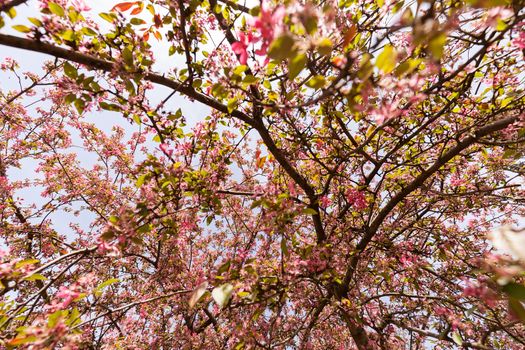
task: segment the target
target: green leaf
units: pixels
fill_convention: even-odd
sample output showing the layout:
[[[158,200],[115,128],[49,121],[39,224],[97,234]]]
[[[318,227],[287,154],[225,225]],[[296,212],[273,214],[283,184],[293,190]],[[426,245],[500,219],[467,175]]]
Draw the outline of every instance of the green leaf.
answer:
[[[294,59],[291,59],[288,65],[288,75],[289,79],[293,79],[299,75],[306,65],[307,60],[307,56],[303,53],[302,53],[292,58]]]
[[[515,98],[513,97],[508,97],[504,99],[501,102],[501,108],[504,108],[508,106],[514,101],[515,101]]]
[[[218,269],[217,273],[220,275],[229,270],[231,263],[228,259],[228,261],[222,264]]]
[[[318,29],[318,21],[317,16],[309,16],[303,20],[303,25],[305,28],[308,34],[313,35]]]
[[[36,336],[32,335],[21,335],[23,336],[17,335],[18,336],[8,342],[9,345],[12,346],[16,346],[30,343],[34,343],[38,338]]]
[[[231,113],[236,109],[238,101],[237,98],[231,98],[230,100],[229,98],[227,105],[228,113]]]
[[[76,79],[78,75],[78,72],[76,68],[68,62],[65,62],[63,67],[65,75],[68,77],[72,79]]]
[[[82,114],[84,110],[85,106],[85,101],[79,98],[74,101],[74,105],[77,110],[79,114]]]
[[[130,20],[130,23],[133,25],[142,25],[147,23],[142,19],[138,18],[137,18],[135,17]]]
[[[438,60],[443,56],[444,50],[444,45],[445,47],[447,37],[444,33],[440,33],[440,34],[432,38],[429,43],[428,47],[433,57]]]
[[[40,262],[40,260],[36,259],[27,259],[22,261],[21,261],[15,264],[15,267],[16,269],[21,268],[28,265],[32,265]]]
[[[24,280],[29,281],[34,281],[39,280],[43,281],[48,279],[44,276],[40,274],[32,274],[25,278],[24,279]]]
[[[409,59],[397,66],[394,73],[399,77],[409,74],[417,68],[421,63],[421,59]]]
[[[48,326],[49,328],[53,328],[58,324],[59,320],[61,320],[63,316],[67,311],[63,310],[59,310],[55,312],[48,316]]]
[[[386,74],[392,72],[396,65],[397,54],[393,46],[387,43],[383,49],[383,50],[376,60],[376,66],[382,71]]]
[[[101,101],[99,104],[100,108],[105,109],[103,110],[114,111],[120,111],[121,109],[121,107],[120,106],[116,104],[112,104]]]
[[[308,215],[314,215],[318,214],[318,212],[312,208],[306,208],[302,210],[302,213]]]
[[[239,75],[245,72],[248,68],[246,65],[240,65],[236,67],[232,70],[232,74]]]
[[[489,8],[502,6],[506,6],[510,5],[510,4],[508,0],[467,0],[467,4],[468,4],[475,7],[485,8]]]
[[[214,288],[212,292],[212,296],[216,303],[222,308],[224,308],[229,302],[231,298],[233,291],[233,287],[231,284],[227,283],[215,288]]]
[[[309,87],[315,89],[319,89],[325,86],[326,82],[326,80],[324,76],[320,75],[317,75],[308,80],[309,81],[305,84]]]
[[[66,30],[65,32],[61,34],[61,36],[64,40],[69,41],[75,41],[75,35],[74,31],[70,30]]]
[[[77,22],[78,22],[79,18],[79,12],[78,12],[71,7],[70,6],[68,13],[68,17],[73,24]]]
[[[392,9],[392,13],[396,13],[402,9],[404,5],[404,1],[396,1]]]
[[[284,59],[292,57],[294,54],[293,48],[295,43],[294,39],[289,35],[285,34],[287,35],[280,36],[280,37],[273,41],[269,48],[268,55],[271,58],[279,62],[283,61]]]
[[[65,97],[64,102],[68,104],[69,104],[73,103],[76,99],[76,95],[74,94],[69,94]]]
[[[330,54],[332,50],[333,45],[332,41],[328,38],[321,38],[317,43],[317,51],[323,56]]]
[[[525,309],[521,301],[511,298],[509,300],[509,306],[512,311],[517,317],[523,321],[525,321]]]
[[[23,25],[13,25],[12,28],[18,31],[23,33],[27,33],[31,32],[31,28],[28,27]]]
[[[41,21],[39,19],[31,17],[29,17],[28,20],[33,24],[38,27],[41,27],[43,25]]]
[[[254,84],[258,80],[255,76],[251,75],[246,75],[242,81],[244,84],[248,84],[249,85]]]
[[[147,174],[142,174],[144,175],[139,176],[136,182],[136,187],[139,188],[144,184]]]
[[[84,27],[83,29],[82,27],[82,33],[83,33],[88,36],[96,36],[97,34],[94,30],[88,27]]]
[[[496,30],[502,32],[500,31],[504,31],[508,26],[506,22],[501,19],[497,19],[497,21]]]
[[[116,16],[114,14],[106,13],[100,13],[99,16],[105,20],[111,23],[116,19]]]
[[[512,297],[518,300],[525,300],[525,286],[521,285],[522,284],[512,283],[512,282],[502,287],[503,292]]]
[[[281,239],[281,250],[284,256],[289,256],[289,252],[286,241],[285,239]]]
[[[50,12],[60,17],[63,17],[65,14],[65,12],[62,6],[58,4],[53,2],[49,2],[48,5]]]
[[[75,307],[71,312],[71,313],[65,325],[74,326],[80,323],[81,322],[80,313],[78,309],[78,308]]]
[[[452,338],[455,343],[459,346],[462,346],[463,342],[463,340],[460,334],[457,331],[452,333]]]
[[[120,280],[116,278],[112,278],[103,282],[99,285],[96,288],[97,291],[101,291],[102,290],[106,287],[113,284],[120,282]]]
[[[15,7],[12,7],[7,10],[7,14],[11,19],[15,18],[17,13],[15,9]]]
[[[123,60],[126,65],[131,66],[133,65],[133,55],[131,50],[127,47],[122,51],[122,56]]]

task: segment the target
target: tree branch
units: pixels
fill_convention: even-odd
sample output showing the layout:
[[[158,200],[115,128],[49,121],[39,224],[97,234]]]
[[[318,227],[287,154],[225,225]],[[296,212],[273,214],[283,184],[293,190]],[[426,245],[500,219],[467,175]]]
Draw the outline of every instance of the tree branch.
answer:
[[[4,3],[5,4],[0,5],[0,12],[6,12],[10,10],[12,8],[25,3],[29,1],[27,0],[12,0],[12,1]]]
[[[367,229],[365,234],[356,247],[356,253],[352,258],[346,273],[342,287],[342,295],[346,295],[348,291],[349,285],[355,271],[360,258],[360,253],[364,251],[386,218],[395,207],[410,194],[417,189],[429,178],[444,165],[463,151],[478,141],[479,139],[492,133],[503,129],[518,120],[518,116],[512,116],[497,121],[493,123],[480,128],[476,130],[470,135],[458,142],[458,144],[448,151],[435,161],[433,165],[418,175],[412,182],[396,195],[383,207]]]

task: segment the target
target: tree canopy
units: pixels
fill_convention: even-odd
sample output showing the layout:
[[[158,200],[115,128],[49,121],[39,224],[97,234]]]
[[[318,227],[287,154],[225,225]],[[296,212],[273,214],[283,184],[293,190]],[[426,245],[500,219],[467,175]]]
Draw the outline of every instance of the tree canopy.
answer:
[[[525,289],[520,262],[525,232],[500,231],[492,244],[486,235],[501,225],[522,225],[525,212],[524,170],[525,112],[525,13],[523,0],[303,0],[244,2],[236,0],[149,0],[108,4],[105,12],[92,11],[90,2],[81,0],[4,0],[0,2],[1,80],[15,82],[0,88],[0,347],[10,349],[436,349],[522,349],[525,344]],[[20,48],[34,56],[29,72],[17,63],[24,55]],[[515,257],[494,255],[492,246],[507,248]],[[206,117],[200,116],[197,106],[205,106]]]

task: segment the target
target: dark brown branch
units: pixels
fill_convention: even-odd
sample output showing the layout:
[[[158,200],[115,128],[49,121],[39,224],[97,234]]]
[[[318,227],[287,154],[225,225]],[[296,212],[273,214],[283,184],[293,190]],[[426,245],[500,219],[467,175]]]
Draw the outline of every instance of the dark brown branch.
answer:
[[[5,4],[0,5],[0,12],[6,12],[10,10],[12,8],[25,3],[29,1],[27,0],[12,0],[12,1],[4,3]]]
[[[78,52],[63,48],[50,44],[38,41],[14,36],[5,34],[0,34],[0,45],[2,45],[46,54],[73,62],[85,65],[91,68],[109,72],[113,71],[118,68],[115,63]],[[233,111],[229,113],[227,106],[212,98],[197,91],[192,87],[155,73],[147,73],[144,77],[145,80],[173,89],[179,93],[206,105],[221,112],[229,114],[251,125],[253,124],[252,118],[237,110]]]
[[[420,186],[444,165],[463,151],[475,143],[483,137],[495,132],[503,129],[518,120],[518,117],[512,116],[497,121],[493,123],[480,128],[476,130],[470,135],[459,141],[457,145],[452,148],[435,161],[433,165],[418,175],[412,182],[396,195],[383,207],[367,229],[365,234],[356,247],[356,253],[351,260],[345,276],[342,288],[342,295],[346,295],[348,291],[349,285],[355,271],[360,258],[360,254],[368,245],[386,218],[397,205]]]
[[[279,163],[293,180],[303,189],[310,200],[310,207],[315,210],[317,214],[312,215],[317,236],[319,242],[324,241],[326,237],[319,213],[319,207],[317,201],[317,197],[314,190],[289,162],[280,149],[279,149],[262,121],[253,119],[246,114],[238,110],[229,112],[227,106],[221,103],[213,98],[199,92],[192,87],[155,73],[145,73],[144,79],[153,83],[168,87],[183,95],[206,105],[220,112],[229,114],[253,127],[257,130],[268,149]],[[85,54],[38,41],[4,34],[0,34],[0,45],[8,46],[46,54],[107,72],[115,71],[118,67],[115,63]]]
[[[249,14],[251,9],[243,5],[235,3],[235,2],[228,0],[219,0],[220,2],[225,4],[236,10]]]

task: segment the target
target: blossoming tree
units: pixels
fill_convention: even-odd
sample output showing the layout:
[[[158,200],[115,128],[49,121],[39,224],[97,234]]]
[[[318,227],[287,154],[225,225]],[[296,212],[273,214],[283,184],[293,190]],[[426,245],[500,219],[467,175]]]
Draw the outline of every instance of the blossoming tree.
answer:
[[[491,247],[484,238],[493,227],[518,223],[525,210],[523,154],[525,131],[525,14],[523,0],[342,0],[245,3],[234,0],[150,0],[110,4],[105,12],[94,14],[88,2],[63,0],[1,0],[0,53],[11,56],[1,64],[2,82],[13,77],[18,84],[0,89],[0,212],[1,262],[0,343],[2,348],[49,349],[145,349],[522,349],[525,343],[520,276],[512,276],[511,303],[500,292],[504,283],[483,267]],[[21,70],[10,47],[48,56],[27,73]],[[209,108],[206,119],[182,111],[172,100],[176,95]],[[104,131],[99,124],[110,114],[128,124]],[[23,196],[31,191],[42,198],[34,204]],[[68,217],[80,217],[82,223],[61,225]],[[34,9],[32,18],[18,14],[29,7]],[[20,168],[25,176],[13,175]]]

